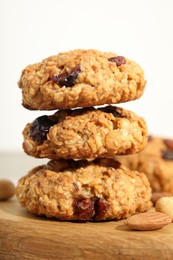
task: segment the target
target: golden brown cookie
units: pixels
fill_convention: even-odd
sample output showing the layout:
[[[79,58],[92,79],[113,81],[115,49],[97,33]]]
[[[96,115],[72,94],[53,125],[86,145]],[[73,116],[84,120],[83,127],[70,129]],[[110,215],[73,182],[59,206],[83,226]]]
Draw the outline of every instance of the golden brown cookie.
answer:
[[[133,61],[113,53],[107,53],[94,50],[86,50],[78,49],[73,51],[63,52],[43,60],[42,62],[27,66],[22,73],[19,82],[19,86],[22,90],[23,104],[27,109],[49,110],[54,109],[65,109],[77,107],[87,107],[105,104],[114,104],[133,100],[139,98],[143,93],[146,81],[145,81],[143,71],[140,66]]]
[[[150,182],[153,192],[167,192],[173,194],[173,140],[159,137],[150,136],[148,143],[145,149],[140,153],[135,155],[125,156],[120,157],[120,156],[116,157],[116,160],[120,161],[129,168],[133,170],[137,170],[146,174]]]
[[[37,215],[44,215],[49,218],[54,217],[60,220],[95,221],[118,219],[124,219],[136,213],[147,211],[151,206],[151,189],[148,181],[145,175],[136,171],[132,171],[121,165],[120,163],[110,159],[96,159],[94,162],[66,160],[52,160],[46,165],[34,168],[25,176],[19,180],[16,191],[17,197],[22,207],[26,207],[28,211]]]
[[[26,153],[34,157],[55,159],[60,158],[69,159],[67,158],[80,159],[91,159],[99,157],[111,157],[115,155],[136,153],[143,149],[147,141],[147,128],[144,120],[136,115],[132,112],[121,108],[109,106],[104,108],[94,109],[96,108],[69,110],[61,110],[57,112],[52,116],[42,116],[38,118],[31,123],[27,124],[23,132],[24,140],[23,147]]]

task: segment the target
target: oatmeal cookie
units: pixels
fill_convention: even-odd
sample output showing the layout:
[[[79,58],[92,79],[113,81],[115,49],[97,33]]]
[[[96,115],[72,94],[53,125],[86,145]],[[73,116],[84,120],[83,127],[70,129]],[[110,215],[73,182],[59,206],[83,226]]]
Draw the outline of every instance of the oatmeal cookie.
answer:
[[[106,53],[91,49],[87,50],[78,49],[73,51],[63,52],[43,60],[42,62],[27,66],[22,73],[19,82],[19,86],[22,90],[23,102],[24,108],[41,110],[66,109],[77,107],[87,107],[105,104],[114,104],[133,100],[139,98],[143,93],[146,82],[144,78],[144,73],[140,66],[133,61],[113,53]]]
[[[118,219],[124,219],[136,213],[147,211],[151,206],[151,188],[145,174],[130,170],[114,160],[108,159],[97,159],[91,162],[67,160],[59,159],[61,160],[52,160],[46,165],[35,168],[19,180],[16,191],[17,197],[22,207],[26,207],[28,211],[37,215],[44,215],[49,218],[54,217],[60,220],[95,221]]]
[[[129,154],[136,153],[143,149],[147,142],[147,128],[144,120],[136,115],[132,112],[118,107],[109,106],[97,109],[93,108],[70,110],[61,110],[57,112],[52,116],[42,116],[38,118],[31,123],[27,124],[23,132],[24,139],[23,146],[25,152],[33,157],[55,159],[59,158],[68,159],[93,159],[99,157],[106,157],[106,158],[121,154]]]
[[[159,137],[150,136],[148,143],[145,149],[141,153],[133,155],[128,156],[116,157],[116,160],[120,161],[132,170],[137,170],[146,174],[150,182],[153,192],[167,192],[173,195],[173,140]]]

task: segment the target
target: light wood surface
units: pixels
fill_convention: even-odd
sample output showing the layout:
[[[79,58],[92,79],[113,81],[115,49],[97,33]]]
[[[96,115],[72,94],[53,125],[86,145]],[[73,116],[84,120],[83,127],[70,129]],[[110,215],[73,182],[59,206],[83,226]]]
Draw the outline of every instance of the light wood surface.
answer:
[[[152,259],[173,259],[173,224],[170,224],[162,229],[155,231],[131,231],[124,225],[124,221],[117,221],[97,223],[82,223],[60,222],[56,220],[50,220],[33,216],[20,206],[15,198],[7,202],[0,202],[0,260],[21,260],[30,259],[35,260],[60,259],[64,260],[73,259],[77,260],[84,259],[104,259],[108,260],[117,259],[121,260],[128,259]]]

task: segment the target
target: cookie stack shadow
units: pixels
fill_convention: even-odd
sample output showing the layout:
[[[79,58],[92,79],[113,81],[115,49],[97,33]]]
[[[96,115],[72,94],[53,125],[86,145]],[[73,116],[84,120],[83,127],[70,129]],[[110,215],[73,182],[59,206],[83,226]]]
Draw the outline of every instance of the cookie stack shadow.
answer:
[[[145,174],[130,170],[113,158],[117,156],[139,153],[145,146],[147,142],[147,127],[144,119],[132,112],[113,105],[140,98],[143,93],[145,86],[144,72],[139,65],[128,59],[113,53],[104,53],[94,50],[82,50],[78,49],[52,56],[39,63],[27,66],[23,71],[18,85],[22,90],[23,106],[28,109],[37,110],[58,110],[51,115],[44,115],[37,118],[32,122],[27,124],[23,132],[24,139],[23,144],[24,151],[29,155],[38,158],[47,158],[52,159],[45,165],[39,166],[33,169],[25,176],[19,180],[16,191],[17,197],[21,205],[33,214],[56,218],[60,220],[91,221],[101,221],[126,218],[138,212],[146,212],[151,206],[151,188]]]

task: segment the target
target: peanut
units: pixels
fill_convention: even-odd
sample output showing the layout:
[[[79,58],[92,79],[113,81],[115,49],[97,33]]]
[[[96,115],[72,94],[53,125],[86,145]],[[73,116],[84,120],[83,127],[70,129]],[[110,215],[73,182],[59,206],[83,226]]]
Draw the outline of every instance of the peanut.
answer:
[[[164,213],[171,217],[173,221],[173,196],[169,197],[163,197],[161,198],[157,201],[155,206],[156,210],[156,211]]]
[[[10,181],[5,179],[0,179],[0,200],[7,200],[13,196],[14,196],[15,192],[15,188],[14,184]]]

